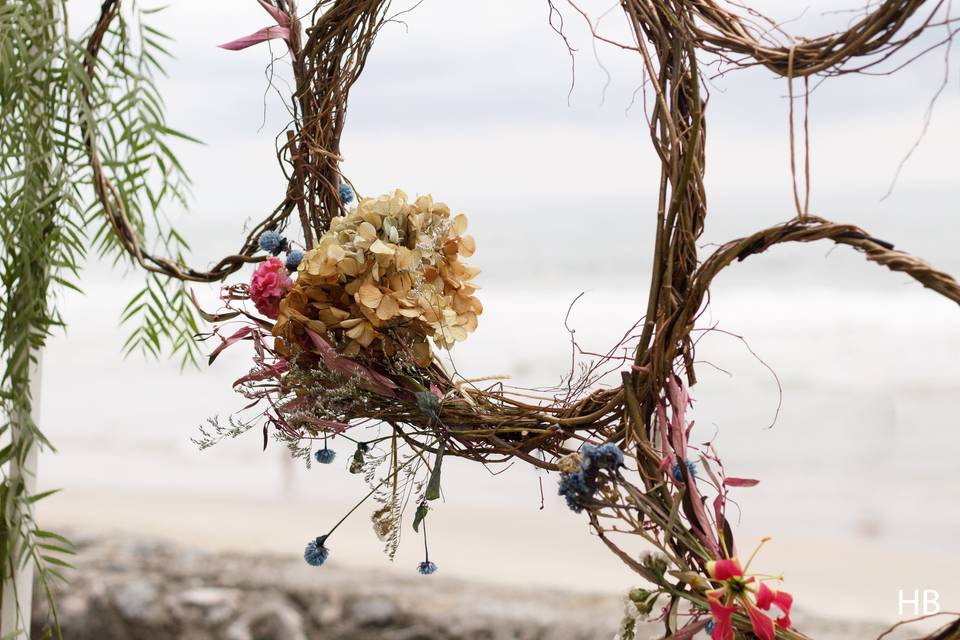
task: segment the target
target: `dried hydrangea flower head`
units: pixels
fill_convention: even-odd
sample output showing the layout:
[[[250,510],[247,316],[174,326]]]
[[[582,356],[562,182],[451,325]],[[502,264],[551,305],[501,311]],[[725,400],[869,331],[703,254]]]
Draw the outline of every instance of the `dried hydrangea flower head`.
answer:
[[[297,343],[296,327],[301,326],[324,336],[344,354],[353,356],[379,347],[388,358],[401,349],[412,354],[419,365],[427,366],[432,360],[428,337],[443,349],[465,339],[475,329],[482,306],[474,294],[478,288],[471,282],[480,271],[461,262],[475,252],[474,238],[466,234],[467,220],[463,213],[453,217],[448,206],[434,202],[431,196],[421,196],[410,204],[405,193],[399,190],[377,198],[364,198],[344,216],[335,218],[326,232],[300,262],[296,284],[283,303],[274,333]]]

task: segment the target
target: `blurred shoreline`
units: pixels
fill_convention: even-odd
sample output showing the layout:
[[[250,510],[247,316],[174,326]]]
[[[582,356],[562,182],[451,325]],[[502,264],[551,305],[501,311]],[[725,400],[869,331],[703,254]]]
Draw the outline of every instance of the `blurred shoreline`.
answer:
[[[352,506],[349,502],[325,500],[320,492],[314,498],[278,499],[209,498],[171,494],[101,494],[72,490],[40,502],[38,518],[43,527],[80,532],[86,537],[113,539],[160,539],[205,552],[275,555],[300,562],[304,543],[323,532]],[[499,588],[545,589],[587,594],[607,594],[618,599],[640,581],[590,534],[585,519],[568,512],[502,510],[464,507],[446,503],[431,512],[430,556],[448,577]],[[795,594],[798,608],[825,620],[864,620],[889,625],[901,619],[897,608],[898,590],[931,589],[939,591],[941,607],[950,611],[960,599],[960,587],[954,577],[960,573],[960,557],[917,546],[795,535],[785,532],[766,545],[755,563],[759,571],[785,575],[783,588]],[[361,508],[329,541],[332,565],[381,573],[401,580],[416,575],[415,567],[422,559],[422,543],[405,522],[404,538],[395,562],[389,562],[371,528],[368,508]],[[740,548],[750,550],[762,534],[738,530]],[[642,547],[630,548],[638,554]]]
[[[196,640],[200,638],[230,640],[611,640],[623,611],[622,595],[568,590],[565,584],[539,587],[492,584],[438,573],[428,577],[409,573],[403,575],[345,565],[331,558],[320,569],[307,566],[302,559],[262,552],[213,551],[143,536],[97,536],[73,531],[80,551],[71,586],[59,590],[60,617],[65,637],[76,640]],[[795,606],[792,617],[796,627],[818,640],[842,640],[878,637],[886,626],[873,622],[824,618]],[[662,622],[642,622],[637,626],[638,640],[663,636]],[[45,615],[42,604],[34,613],[36,638]],[[903,640],[917,629],[899,629],[888,638]],[[696,638],[707,640],[703,631]]]

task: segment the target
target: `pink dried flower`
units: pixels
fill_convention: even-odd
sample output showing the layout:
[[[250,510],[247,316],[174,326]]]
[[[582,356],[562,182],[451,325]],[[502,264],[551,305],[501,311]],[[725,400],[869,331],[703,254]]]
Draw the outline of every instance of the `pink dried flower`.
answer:
[[[272,256],[258,266],[252,277],[250,293],[258,311],[270,318],[274,319],[278,318],[280,301],[291,289],[294,285],[282,260]]]
[[[273,39],[284,39],[289,45],[291,33],[291,18],[288,14],[264,0],[257,0],[262,7],[276,20],[277,26],[266,27],[250,35],[218,46],[224,49],[237,51]],[[294,5],[291,1],[291,11],[295,11]]]

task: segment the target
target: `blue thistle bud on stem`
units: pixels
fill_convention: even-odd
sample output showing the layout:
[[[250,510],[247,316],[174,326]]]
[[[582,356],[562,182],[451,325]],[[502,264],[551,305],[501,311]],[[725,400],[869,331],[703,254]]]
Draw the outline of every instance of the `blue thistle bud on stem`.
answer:
[[[422,562],[418,565],[417,570],[421,575],[431,575],[437,572],[438,568],[436,564],[431,561],[426,561]]]
[[[261,249],[275,256],[279,255],[283,251],[287,248],[287,240],[275,230],[269,230],[262,233],[259,238],[258,244]]]
[[[588,444],[582,446],[580,452],[580,471],[562,473],[558,493],[565,498],[569,508],[577,513],[581,512],[600,488],[603,480],[600,471],[616,472],[624,462],[624,456],[619,447],[613,443],[606,443],[599,446]]]
[[[333,463],[336,457],[336,451],[326,448],[317,450],[314,455],[315,460],[319,463],[327,465]]]
[[[304,558],[307,563],[312,566],[318,567],[324,564],[329,555],[329,549],[325,546],[326,534],[310,541],[306,546],[304,553]]]
[[[297,250],[288,253],[285,264],[287,269],[292,272],[297,270],[304,257],[304,252]]]
[[[354,201],[355,197],[355,193],[353,189],[349,184],[345,183],[341,183],[339,186],[339,196],[341,201],[343,205],[347,205]]]

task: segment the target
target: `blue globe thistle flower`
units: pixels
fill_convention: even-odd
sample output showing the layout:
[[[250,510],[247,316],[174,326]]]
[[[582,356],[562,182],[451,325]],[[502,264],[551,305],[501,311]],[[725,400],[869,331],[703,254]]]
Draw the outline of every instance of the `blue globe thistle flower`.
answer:
[[[680,463],[678,462],[673,464],[672,469],[672,474],[675,480],[682,482],[684,481]],[[695,478],[697,475],[697,470],[696,463],[688,460],[684,461],[690,477]]]
[[[355,193],[353,189],[350,185],[342,182],[339,186],[339,195],[341,202],[345,205],[350,204],[355,198]]]
[[[598,456],[603,462],[607,469],[614,470],[623,465],[624,461],[624,456],[622,450],[613,442],[601,445],[598,449]]]
[[[436,564],[431,561],[425,561],[418,564],[417,571],[422,575],[431,575],[437,572],[438,568]]]
[[[329,556],[329,549],[325,547],[326,534],[310,541],[306,546],[304,553],[304,559],[310,565],[316,567],[322,566]]]
[[[318,463],[327,465],[333,463],[336,457],[336,451],[326,448],[315,451],[314,457]]]
[[[297,270],[302,261],[304,257],[304,252],[297,250],[288,253],[285,264],[287,269],[291,272]]]
[[[577,514],[583,511],[583,501],[591,498],[595,490],[591,481],[592,479],[586,471],[571,473],[565,473],[561,474],[558,491],[558,495],[563,496],[569,508]]]
[[[617,445],[613,443],[606,443],[599,446],[588,444],[583,445],[580,451],[582,459],[581,466],[585,472],[595,472],[602,469],[613,471],[620,467],[624,461],[623,453]]]
[[[715,627],[715,623],[713,620],[709,620],[705,628],[706,633],[710,636],[712,637],[713,635],[713,631]]]
[[[590,444],[585,444],[580,448],[581,462],[581,467],[585,472],[590,470],[597,465],[595,465],[597,454],[597,446]]]
[[[259,238],[258,243],[261,249],[275,256],[279,255],[286,247],[287,245],[287,240],[276,231],[270,230],[262,233]]]

